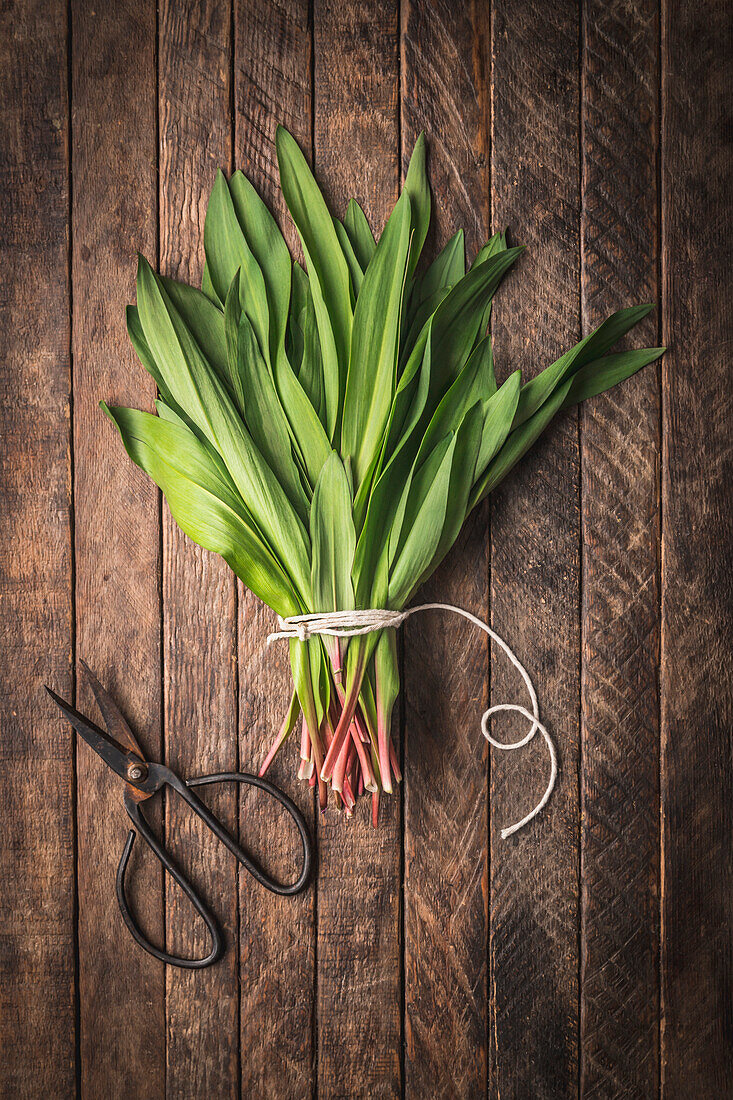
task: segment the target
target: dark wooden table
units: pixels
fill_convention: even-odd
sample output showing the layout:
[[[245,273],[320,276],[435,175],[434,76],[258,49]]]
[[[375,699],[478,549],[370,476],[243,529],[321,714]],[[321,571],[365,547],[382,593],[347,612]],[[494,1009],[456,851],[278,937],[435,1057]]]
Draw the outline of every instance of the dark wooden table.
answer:
[[[731,230],[731,14],[727,0],[492,0],[314,0],[203,1],[55,0],[8,0],[0,15],[1,130],[0,671],[2,678],[0,1076],[3,1097],[410,1097],[480,1098],[647,1097],[710,1100],[733,1095],[732,636]],[[427,131],[435,208],[433,246],[462,224],[470,255],[497,226],[529,248],[500,294],[493,322],[499,371],[536,371],[621,304],[658,301],[636,341],[671,346],[661,365],[562,418],[466,530],[428,594],[487,616],[528,665],[561,754],[561,780],[546,814],[507,842],[498,831],[532,804],[547,772],[542,748],[490,759],[477,724],[486,699],[516,699],[521,687],[467,625],[428,615],[404,629],[404,688],[399,724],[406,782],[372,830],[365,805],[351,823],[331,814],[319,821],[295,777],[295,751],[286,751],[272,771],[312,818],[320,855],[316,885],[295,902],[266,895],[173,804],[157,822],[220,914],[230,948],[221,964],[200,974],[166,970],[131,942],[118,915],[112,880],[126,829],[117,783],[83,746],[80,750],[42,690],[44,681],[90,708],[89,690],[75,674],[83,657],[118,696],[146,747],[186,774],[256,764],[281,717],[287,655],[263,648],[273,617],[235,583],[226,565],[186,541],[97,408],[98,399],[150,407],[154,391],[126,341],[123,307],[133,299],[136,250],[177,278],[200,278],[205,203],[217,166],[243,168],[282,215],[272,144],[278,119],[299,138],[337,211],[353,192],[379,227],[391,206],[417,133]],[[201,948],[204,936],[179,896],[147,858],[135,863],[138,903],[148,930],[175,951]],[[226,794],[215,808],[277,867],[292,856],[275,817]]]

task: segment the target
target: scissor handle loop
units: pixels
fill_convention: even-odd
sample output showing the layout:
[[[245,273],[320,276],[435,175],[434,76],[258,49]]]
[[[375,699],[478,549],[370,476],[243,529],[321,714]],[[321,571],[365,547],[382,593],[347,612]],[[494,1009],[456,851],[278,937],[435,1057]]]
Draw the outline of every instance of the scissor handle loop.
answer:
[[[250,773],[235,773],[227,772],[202,776],[187,780],[185,784],[173,773],[174,784],[165,779],[184,799],[218,838],[259,883],[272,892],[281,896],[294,896],[301,892],[308,883],[312,865],[312,846],[305,820],[301,812],[292,800],[281,790],[269,781]],[[262,870],[258,864],[236,843],[190,788],[227,781],[231,781],[253,786],[266,792],[281,804],[296,825],[301,839],[303,862],[301,870],[296,880],[290,884],[282,884]]]
[[[304,817],[289,797],[269,781],[248,773],[218,773],[194,778],[185,782],[163,765],[153,764],[148,766],[150,783],[157,790],[166,785],[175,790],[205,824],[259,883],[272,892],[282,896],[293,896],[301,892],[307,884],[312,866],[312,847]],[[126,790],[125,807],[135,827],[129,833],[117,870],[116,885],[118,902],[125,924],[138,945],[158,959],[170,965],[188,969],[201,969],[217,961],[222,952],[222,939],[214,919],[189,882],[179,870],[150,828],[141,810],[139,802]],[[232,781],[257,787],[269,794],[281,804],[297,826],[303,848],[303,865],[297,879],[292,884],[282,884],[264,872],[232,838],[191,788],[225,781]],[[212,945],[208,954],[200,959],[187,959],[169,954],[152,944],[139,928],[133,916],[125,894],[125,875],[135,838],[135,829],[139,832],[161,863],[184,892],[206,925]]]
[[[148,825],[137,803],[126,797],[126,809],[136,828],[130,830],[118,866],[116,878],[116,889],[119,907],[124,921],[134,940],[147,952],[164,963],[184,969],[202,969],[214,963],[221,955],[223,946],[221,936],[213,917],[188,881],[177,868]],[[125,893],[125,875],[137,830],[175,881],[181,888],[205,923],[211,940],[210,952],[202,959],[189,959],[172,955],[152,944],[139,928],[132,914]]]

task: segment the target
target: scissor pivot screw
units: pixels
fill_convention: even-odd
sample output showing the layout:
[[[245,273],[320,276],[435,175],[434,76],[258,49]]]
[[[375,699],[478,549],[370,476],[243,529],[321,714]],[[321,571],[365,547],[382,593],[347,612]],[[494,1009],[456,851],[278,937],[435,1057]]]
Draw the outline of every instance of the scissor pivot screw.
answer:
[[[128,766],[127,773],[129,780],[138,781],[144,779],[147,774],[147,767],[143,764],[133,763]]]

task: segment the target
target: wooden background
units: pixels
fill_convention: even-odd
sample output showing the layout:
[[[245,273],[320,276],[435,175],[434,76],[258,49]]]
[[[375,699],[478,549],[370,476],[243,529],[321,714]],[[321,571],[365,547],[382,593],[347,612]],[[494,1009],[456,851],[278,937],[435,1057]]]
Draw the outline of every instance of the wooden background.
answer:
[[[705,1100],[733,1095],[733,812],[731,315],[731,5],[712,0],[318,0],[70,0],[7,0],[0,13],[0,335],[0,664],[2,732],[0,985],[2,1097],[480,1098],[657,1097]],[[530,669],[562,758],[559,786],[543,818],[503,843],[498,830],[533,804],[548,767],[542,748],[490,759],[477,724],[486,699],[513,700],[521,688],[467,624],[427,615],[404,629],[404,687],[399,722],[406,781],[374,832],[365,806],[350,824],[332,814],[320,822],[295,779],[295,751],[285,752],[272,773],[309,812],[320,852],[316,885],[296,901],[266,895],[173,804],[157,820],[214,905],[230,945],[223,962],[200,974],[165,969],[132,944],[118,914],[112,879],[127,827],[117,781],[74,740],[43,692],[43,682],[74,698],[81,657],[115,693],[149,752],[187,774],[256,764],[280,717],[287,678],[285,654],[262,648],[273,618],[236,585],[226,566],[186,541],[97,408],[99,400],[150,407],[154,390],[127,343],[123,307],[133,299],[136,250],[177,278],[200,278],[205,203],[217,166],[243,168],[282,215],[272,142],[278,119],[300,140],[337,212],[353,192],[381,228],[419,130],[427,130],[435,208],[433,246],[463,224],[470,254],[499,226],[530,247],[499,296],[493,325],[500,375],[520,365],[531,376],[615,308],[648,299],[660,303],[635,340],[671,346],[661,364],[561,419],[470,524],[428,593],[488,617]],[[145,927],[174,951],[202,947],[202,930],[148,858],[134,864]],[[279,818],[227,793],[216,809],[277,867],[292,858]],[[79,679],[78,705],[92,706]]]

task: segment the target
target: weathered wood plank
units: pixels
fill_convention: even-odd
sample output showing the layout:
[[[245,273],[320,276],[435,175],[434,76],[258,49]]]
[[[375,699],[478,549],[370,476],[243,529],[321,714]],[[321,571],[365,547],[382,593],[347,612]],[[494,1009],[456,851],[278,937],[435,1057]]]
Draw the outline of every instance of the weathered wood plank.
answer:
[[[662,885],[662,1085],[665,1098],[680,1100],[729,1094],[733,1073],[730,1014],[733,979],[733,868],[731,857],[733,768],[729,744],[733,719],[733,587],[730,563],[733,550],[733,454],[730,352],[733,337],[732,246],[730,228],[731,127],[730,122],[730,49],[733,15],[729,3],[662,5],[663,339],[670,349],[663,361],[662,700]]]
[[[4,1049],[0,1063],[0,1094],[20,1098],[73,1096],[75,1088],[74,987],[74,862],[72,744],[68,728],[42,688],[45,682],[72,698],[72,606],[70,504],[70,403],[68,237],[69,208],[66,4],[24,1],[5,5],[0,16],[0,195],[0,242],[4,272],[0,293],[0,344],[3,349],[0,376],[0,516],[0,708],[2,720],[0,807],[5,833],[0,852],[0,1011]]]
[[[116,433],[97,407],[101,397],[113,404],[151,407],[155,388],[134,356],[125,332],[125,305],[134,300],[135,254],[138,249],[156,261],[156,173],[155,4],[146,3],[103,5],[77,0],[72,5],[73,332],[77,657],[85,659],[121,705],[147,752],[161,753],[160,606],[159,504],[156,488],[126,457]],[[81,1086],[84,1096],[163,1096],[165,1067],[164,967],[137,948],[124,927],[115,896],[114,875],[127,830],[120,783],[83,744],[78,753],[79,975],[81,1010]],[[159,865],[146,853],[137,852],[131,868],[139,914],[149,934],[160,942],[163,934],[162,883]],[[79,684],[79,707],[93,713],[94,700],[82,677]]]
[[[657,1097],[659,1088],[659,674],[659,371],[652,367],[622,386],[584,405],[581,414],[583,577],[582,755],[581,1034],[580,1092],[583,1097],[628,1096]],[[588,332],[618,307],[657,299],[658,16],[656,0],[627,3],[590,0],[584,15],[582,146],[583,151],[582,270],[583,329]],[[658,316],[652,314],[630,339],[633,345],[657,343]]]
[[[241,1091],[243,1096],[302,1098],[313,1095],[313,1043],[315,975],[314,886],[297,898],[279,898],[261,889],[248,874],[240,874],[241,1038]],[[282,223],[290,247],[296,239],[284,213],[274,146],[275,128],[281,121],[308,150],[311,143],[311,30],[307,0],[283,0],[270,6],[247,0],[235,5],[235,165],[248,175]],[[243,769],[257,772],[287,709],[292,688],[286,646],[266,649],[265,640],[273,625],[273,614],[239,586],[239,710],[240,761]],[[253,792],[242,796],[239,815],[243,843],[277,874],[292,878],[300,847],[281,811]],[[312,824],[313,793],[297,780],[297,747],[295,741],[286,745],[267,775],[295,799]]]
[[[218,167],[226,169],[231,160],[230,59],[231,12],[219,3],[165,0],[158,11],[159,63],[160,266],[163,273],[200,286],[206,204]],[[201,550],[182,534],[163,505],[163,634],[165,679],[164,724],[169,764],[183,776],[237,769],[236,590],[234,577],[222,559]],[[237,949],[237,870],[230,853],[173,797],[167,805],[167,835],[171,850],[213,908],[228,945],[225,956],[215,967],[201,971],[167,970],[167,1096],[238,1096],[239,1034],[239,991]],[[169,879],[166,892],[167,950],[189,956],[205,954],[208,934]],[[204,797],[223,823],[235,832],[237,820],[237,791],[232,787]]]
[[[511,644],[539,687],[540,706],[558,745],[561,773],[552,802],[540,819],[508,840],[500,840],[498,829],[522,817],[543,790],[548,770],[547,756],[539,742],[521,753],[493,754],[491,769],[491,934],[490,965],[492,1058],[490,1096],[551,1098],[578,1094],[578,807],[579,677],[579,458],[577,413],[568,414],[556,423],[493,497],[491,593],[493,627]],[[492,185],[494,225],[510,226],[514,239],[529,246],[499,297],[493,323],[500,376],[520,366],[527,380],[577,339],[579,311],[579,103],[578,12],[575,4],[497,0],[493,7],[492,78]],[[495,659],[492,665],[492,702],[520,699],[522,687],[504,662]],[[524,726],[502,722],[502,735],[519,737]]]
[[[378,830],[372,829],[369,797],[362,800],[350,821],[329,808],[319,826],[318,964],[318,1095],[325,1100],[338,1097],[395,1097],[400,1093],[401,994],[400,989],[400,794],[382,797]],[[314,9],[314,152],[316,173],[334,213],[342,215],[352,194],[362,202],[370,222],[379,233],[397,197],[400,169],[398,136],[399,36],[397,4],[384,0],[365,6],[350,0],[317,0]]]
[[[471,626],[443,613],[413,618],[405,627],[404,671],[405,749],[404,828],[405,1020],[405,1096],[475,1097],[485,1094],[487,1077],[488,798],[486,745],[478,723],[488,697],[487,639]],[[489,42],[487,20],[473,7],[414,0],[403,7],[402,42],[402,104],[403,170],[420,129],[427,134],[434,209],[433,232],[429,248],[439,248],[458,227],[464,227],[470,259],[489,236],[488,91]],[[457,545],[418,598],[458,605],[487,620],[489,609],[489,565],[488,504],[473,513]]]

